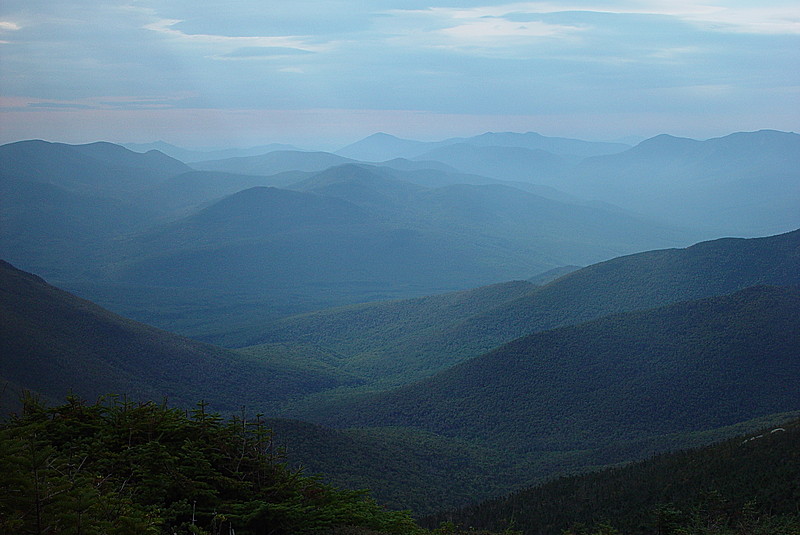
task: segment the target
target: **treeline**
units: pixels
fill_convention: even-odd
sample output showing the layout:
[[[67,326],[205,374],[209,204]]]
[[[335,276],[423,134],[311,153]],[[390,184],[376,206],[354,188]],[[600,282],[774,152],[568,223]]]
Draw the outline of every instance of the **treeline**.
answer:
[[[68,397],[65,404],[50,409],[28,394],[23,401],[23,411],[0,424],[0,533],[31,534],[117,535],[166,534],[216,535],[220,534],[261,535],[333,533],[354,535],[459,533],[447,525],[430,532],[417,526],[407,512],[389,511],[370,498],[365,491],[340,490],[288,468],[261,416],[224,418],[209,412],[203,402],[190,412],[150,402],[136,403],[116,397],[90,404],[75,397]]]
[[[795,535],[800,533],[800,419],[789,423],[707,447],[657,456],[649,460],[622,467],[570,477],[562,477],[536,487],[460,510],[424,519],[423,524],[446,521],[489,529],[511,526],[525,534],[548,535],[610,535],[621,533],[628,535],[749,535],[768,534]]]

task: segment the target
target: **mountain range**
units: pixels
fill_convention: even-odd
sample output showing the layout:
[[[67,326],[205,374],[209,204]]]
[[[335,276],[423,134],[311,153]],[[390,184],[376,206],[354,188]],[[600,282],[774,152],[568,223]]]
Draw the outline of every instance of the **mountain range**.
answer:
[[[28,389],[47,400],[110,397],[169,402],[186,411],[197,402],[245,421],[245,413],[266,417],[289,461],[346,488],[372,487],[378,501],[421,516],[495,499],[478,509],[449,513],[451,518],[504,530],[507,506],[539,511],[540,520],[525,517],[525,531],[575,529],[534,504],[542,489],[555,501],[564,489],[608,488],[588,474],[562,487],[533,487],[555,476],[580,473],[775,426],[800,411],[800,227],[797,134],[760,130],[701,141],[659,135],[633,147],[502,132],[433,142],[398,139],[381,133],[334,153],[306,152],[272,145],[228,159],[229,153],[183,153],[186,162],[138,145],[145,153],[102,142],[85,145],[24,141],[0,146],[0,400],[17,409],[11,392]],[[603,512],[616,510],[622,529],[644,521],[629,509],[602,501]],[[652,485],[681,468],[652,468]],[[698,501],[660,493],[686,510]],[[573,520],[598,525],[578,507]],[[711,459],[726,458],[721,450],[707,450]],[[729,468],[708,461],[712,474]]]
[[[717,240],[681,250],[640,253],[574,271],[540,287],[524,280],[410,301],[367,304],[312,314],[285,322],[284,327],[297,323],[296,331],[284,330],[284,340],[235,352],[191,341],[123,318],[46,284],[43,280],[4,264],[2,283],[3,345],[0,375],[11,388],[31,388],[52,400],[70,391],[88,397],[117,392],[186,404],[201,398],[229,412],[241,406],[346,429],[331,429],[283,420],[272,422],[292,452],[291,460],[328,474],[338,484],[375,486],[377,496],[394,506],[428,513],[509,492],[557,473],[636,459],[658,452],[699,444],[742,430],[737,423],[772,417],[800,407],[794,384],[798,380],[800,339],[797,255],[799,230],[783,235],[759,239]],[[411,357],[411,365],[375,365],[398,359],[418,342],[468,324],[475,328],[497,317],[490,313],[550,295],[553,301],[570,302],[570,291],[594,293],[594,300],[611,302],[609,311],[586,323],[578,313],[561,328],[541,327],[496,348],[414,368],[427,359]],[[637,272],[661,290],[628,304],[637,311],[614,313],[615,281],[633,280],[623,303],[637,295]],[[393,472],[382,472],[383,452],[391,452]],[[451,337],[439,347],[459,347],[463,340]],[[424,455],[412,447],[424,444],[430,449]],[[341,455],[350,455],[354,464],[341,464]],[[649,308],[655,300],[672,304]],[[536,316],[524,308],[516,308],[524,316]],[[572,301],[576,311],[589,306]],[[653,256],[663,258],[653,270]],[[380,347],[390,357],[377,357]],[[598,284],[600,274],[610,285]]]
[[[218,331],[233,332],[252,314],[262,319],[345,303],[424,295],[531,276],[564,265],[583,265],[643,249],[689,244],[697,237],[693,231],[656,223],[615,208],[593,205],[543,186],[525,185],[441,169],[426,170],[412,165],[365,166],[332,154],[277,150],[261,156],[215,161],[196,170],[156,151],[140,154],[112,144],[69,145],[32,141],[4,145],[0,153],[2,191],[0,255],[21,268],[31,270],[122,314],[211,341]],[[312,215],[323,202],[330,217],[308,225],[299,217],[271,225],[261,216],[281,209],[285,201],[298,214]],[[166,309],[194,309],[195,318],[187,322]]]

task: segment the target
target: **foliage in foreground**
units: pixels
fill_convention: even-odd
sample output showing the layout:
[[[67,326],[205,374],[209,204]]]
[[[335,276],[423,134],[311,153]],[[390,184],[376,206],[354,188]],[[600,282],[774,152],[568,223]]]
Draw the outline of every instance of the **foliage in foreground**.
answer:
[[[29,396],[21,414],[0,425],[0,532],[39,535],[52,533],[81,535],[170,534],[302,534],[325,533],[358,534],[411,534],[423,532],[406,513],[384,510],[363,492],[338,490],[286,467],[279,453],[273,450],[271,433],[258,416],[250,420],[240,416],[225,421],[200,404],[192,413],[152,403],[134,403],[117,398],[91,404],[70,396],[62,406],[47,408]]]

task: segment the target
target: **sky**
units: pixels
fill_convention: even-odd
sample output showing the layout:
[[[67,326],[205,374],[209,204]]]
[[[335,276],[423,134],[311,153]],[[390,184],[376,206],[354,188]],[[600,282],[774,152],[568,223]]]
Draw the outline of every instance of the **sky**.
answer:
[[[232,0],[228,1],[166,0],[3,0],[0,4],[0,143],[35,138],[75,143],[101,140],[142,143],[160,140],[189,148],[249,146],[280,142],[311,149],[333,150],[378,131],[406,138],[432,140],[497,131],[534,132],[593,140],[643,138],[663,133],[702,139],[757,129],[800,130],[800,3],[795,0],[567,0],[506,2],[487,0],[367,0]]]

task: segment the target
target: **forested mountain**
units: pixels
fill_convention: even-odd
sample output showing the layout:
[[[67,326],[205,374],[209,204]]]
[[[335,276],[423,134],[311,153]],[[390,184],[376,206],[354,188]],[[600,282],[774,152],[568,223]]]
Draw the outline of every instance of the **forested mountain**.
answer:
[[[524,534],[560,535],[570,528],[579,533],[579,526],[599,531],[610,526],[630,535],[658,533],[761,533],[765,534],[796,533],[800,528],[797,505],[800,501],[800,420],[792,420],[777,427],[773,426],[707,447],[666,454],[628,466],[577,476],[559,478],[537,487],[457,511],[437,515],[429,520],[435,524],[444,519],[468,526],[503,529],[512,524]]]
[[[412,299],[362,304],[313,312],[277,321],[251,342],[269,342],[267,348],[252,347],[247,350],[257,355],[275,344],[292,344],[307,348],[316,347],[336,357],[325,359],[328,364],[374,382],[385,384],[404,383],[424,377],[452,363],[451,361],[424,350],[425,344],[470,318],[527,294],[536,289],[533,284],[521,280],[474,289]]]
[[[800,285],[800,230],[772,237],[751,239],[723,239],[700,243],[685,249],[670,249],[635,254],[592,265],[570,273],[541,288],[517,284],[521,292],[518,297],[502,301],[487,299],[482,307],[469,308],[464,314],[451,313],[445,305],[438,314],[429,308],[416,309],[416,301],[377,304],[351,309],[336,309],[283,319],[268,326],[254,342],[311,343],[343,355],[342,366],[349,367],[348,360],[376,375],[390,374],[401,380],[406,373],[417,379],[423,370],[436,371],[527,334],[585,321],[615,313],[655,307],[675,302],[725,294],[756,285]],[[424,301],[436,306],[460,295],[452,294]],[[476,295],[492,295],[489,288]],[[351,340],[358,331],[357,345]],[[403,316],[396,315],[396,310],[403,310]]]
[[[50,399],[58,399],[70,392],[90,398],[112,393],[122,393],[144,399],[161,400],[166,398],[185,406],[203,399],[211,400],[219,410],[236,410],[243,404],[254,407],[275,409],[279,404],[293,397],[354,382],[341,375],[295,368],[282,363],[269,363],[181,337],[123,318],[47,284],[41,279],[2,262],[0,269],[0,378],[15,385],[36,391]]]
[[[620,439],[630,444],[662,435],[722,426],[767,414],[793,410],[800,406],[800,393],[793,387],[800,378],[800,293],[799,289],[761,286],[725,296],[680,303],[657,309],[614,315],[575,326],[565,327],[520,338],[491,352],[448,369],[427,380],[386,393],[315,406],[299,413],[306,419],[333,426],[398,426],[413,427],[448,436],[468,438],[519,452],[604,449]]]

